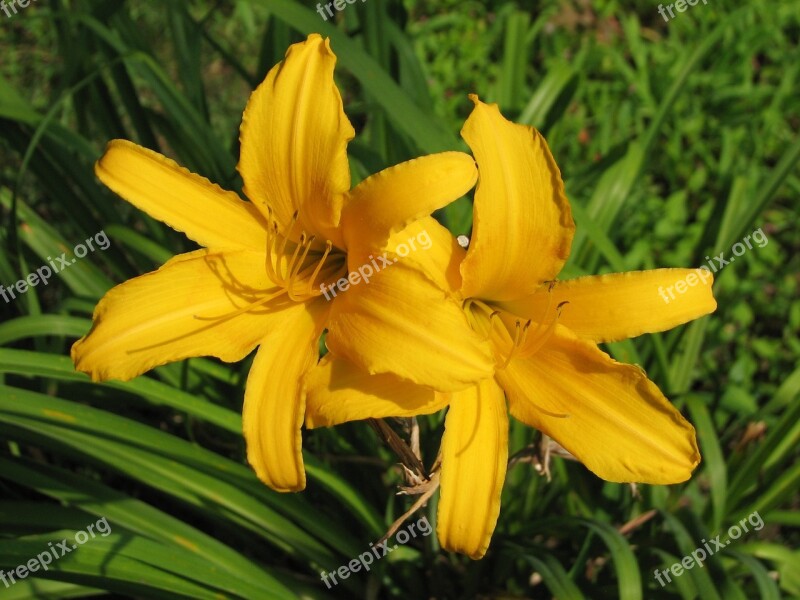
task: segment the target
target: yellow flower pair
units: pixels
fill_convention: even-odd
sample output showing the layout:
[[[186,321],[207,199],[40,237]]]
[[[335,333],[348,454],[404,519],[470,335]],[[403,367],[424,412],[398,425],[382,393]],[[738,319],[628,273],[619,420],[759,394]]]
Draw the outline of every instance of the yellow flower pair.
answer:
[[[96,379],[130,379],[158,365],[195,356],[214,356],[233,363],[258,348],[246,386],[243,417],[248,459],[261,480],[278,491],[300,491],[305,485],[300,428],[332,425],[358,419],[429,414],[448,407],[443,440],[438,532],[443,547],[478,558],[485,553],[498,516],[508,450],[508,408],[513,416],[551,436],[600,477],[613,481],[672,483],[686,480],[699,461],[694,431],[639,368],[614,362],[595,344],[670,328],[715,310],[709,282],[693,287],[679,302],[664,304],[656,290],[686,276],[688,270],[672,269],[588,277],[562,283],[554,281],[569,254],[574,227],[558,169],[543,138],[535,130],[505,121],[495,105],[476,104],[461,133],[475,156],[453,151],[419,158],[382,171],[351,189],[346,145],[354,136],[333,77],[336,59],[327,41],[315,34],[293,46],[252,95],[243,116],[239,166],[248,203],[156,153],[125,141],[112,141],[95,169],[102,182],[132,204],[198,242],[203,249],[174,257],[158,270],[116,286],[97,304],[92,330],[71,349],[76,367]],[[326,300],[321,291],[378,256],[424,230],[433,242],[429,250],[408,255],[362,284]],[[428,215],[468,192],[476,183],[474,226],[470,248],[465,250]],[[318,361],[318,340],[325,329],[330,353]]]

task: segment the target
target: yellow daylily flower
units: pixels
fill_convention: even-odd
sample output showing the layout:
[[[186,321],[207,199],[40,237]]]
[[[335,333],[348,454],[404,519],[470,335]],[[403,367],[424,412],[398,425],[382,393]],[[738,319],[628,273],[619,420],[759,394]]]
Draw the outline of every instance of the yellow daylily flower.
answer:
[[[355,271],[371,248],[379,248],[390,235],[468,192],[478,177],[473,158],[463,153],[447,152],[409,161],[373,175],[351,190],[346,146],[354,135],[334,79],[335,56],[327,39],[312,33],[305,42],[290,46],[284,61],[274,67],[249,99],[242,121],[239,170],[249,202],[184,169],[166,157],[124,140],[113,140],[96,166],[97,177],[117,194],[151,216],[186,234],[205,248],[175,257],[156,271],[126,282],[110,290],[96,307],[92,330],[72,347],[76,368],[96,380],[129,379],[157,366],[191,357],[214,356],[228,362],[241,360],[258,346],[246,386],[242,418],[248,460],[261,480],[278,491],[296,491],[305,488],[300,432],[304,417],[305,393],[301,377],[318,362],[318,341],[333,307],[347,296],[346,291],[323,299],[323,288]],[[450,306],[436,304],[429,309],[434,320],[473,340],[472,349],[452,349],[450,362],[457,365],[445,386],[462,387],[473,377],[492,372],[490,349],[471,329],[462,314]]]
[[[675,301],[666,304],[658,290],[687,277],[688,269],[664,269],[586,277],[564,282],[555,281],[570,251],[574,226],[560,173],[543,137],[535,129],[511,123],[502,117],[496,105],[486,105],[471,95],[475,107],[461,132],[478,162],[479,180],[474,203],[474,231],[467,252],[446,231],[428,219],[415,225],[430,232],[435,243],[417,267],[417,296],[424,295],[423,287],[445,290],[446,302],[461,306],[473,329],[491,342],[495,363],[494,374],[463,389],[444,389],[438,384],[449,366],[433,360],[429,351],[461,346],[462,340],[412,326],[413,315],[379,322],[379,299],[406,282],[386,277],[369,289],[359,289],[333,311],[339,327],[359,330],[359,337],[340,352],[328,355],[308,375],[307,425],[315,428],[357,419],[412,416],[432,413],[449,406],[441,450],[440,494],[437,531],[442,547],[480,559],[486,552],[497,520],[508,455],[508,414],[552,437],[594,473],[608,481],[668,484],[687,480],[700,459],[694,430],[639,367],[619,363],[600,350],[596,344],[665,330],[712,312],[716,308],[709,275]],[[401,348],[402,358],[383,352],[387,337]]]

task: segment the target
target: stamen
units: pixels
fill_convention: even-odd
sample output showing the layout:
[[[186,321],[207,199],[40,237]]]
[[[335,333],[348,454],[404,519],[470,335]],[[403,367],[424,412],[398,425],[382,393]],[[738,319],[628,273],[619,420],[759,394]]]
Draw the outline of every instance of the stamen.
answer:
[[[295,280],[304,262],[315,239],[314,235],[307,239],[305,239],[305,232],[301,236],[301,244],[304,248],[302,256],[296,263],[292,265],[286,285],[289,297],[294,301],[298,301],[302,299],[302,297],[295,295],[293,289]],[[295,254],[300,247],[299,245],[295,252]]]
[[[275,239],[275,243],[272,250],[275,257],[278,271],[272,273],[276,275],[274,279],[275,283],[284,286],[291,268],[291,261],[285,277],[282,273],[282,258],[285,254],[290,236],[297,222],[299,212],[296,210],[293,214],[287,231],[282,235],[280,234],[277,221],[274,221],[274,232],[276,237],[282,237],[281,245],[279,250],[277,250],[277,239]],[[292,261],[295,258],[298,248],[296,248]]]
[[[287,238],[291,235],[294,228],[298,220],[299,216],[299,210],[295,210],[292,216],[288,231],[286,232],[286,236]]]
[[[501,322],[502,327],[502,321],[500,317],[502,311],[496,310],[489,315],[489,327],[487,332],[485,338],[488,341],[491,337],[494,330],[494,318]]]
[[[528,334],[529,329],[532,322],[532,320],[528,320],[525,324],[522,331],[522,337],[519,345],[524,346],[527,340]]]
[[[539,336],[541,329],[546,318],[550,311],[552,304],[553,295],[551,293],[556,283],[555,281],[551,281],[549,285],[547,297],[547,304],[544,311],[543,311],[541,319],[538,320],[536,330],[533,335],[533,339]]]
[[[505,360],[503,365],[498,367],[499,371],[507,368],[511,361],[515,357],[524,358],[535,354],[550,338],[555,327],[558,317],[558,315],[548,327],[544,334],[538,338],[534,337],[532,346],[526,349],[528,331],[532,322],[530,319],[523,326],[518,318],[515,323],[515,333],[511,348]],[[565,413],[556,413],[543,408],[535,403],[529,397],[525,400],[530,403],[543,414],[555,418],[567,418],[570,416]],[[558,308],[560,316],[560,308],[565,303],[561,303]]]
[[[512,345],[512,347],[504,363],[500,368],[501,370],[506,368],[516,353],[519,348],[520,341],[521,327],[521,323],[519,319],[515,323],[515,336]],[[530,324],[529,320],[525,327]]]
[[[273,265],[273,259],[280,262],[280,256],[275,254],[275,245],[278,232],[277,223],[272,222],[268,224],[267,231],[267,239],[266,258],[265,269],[270,280],[271,280],[277,284],[280,280],[274,268],[280,264]]]
[[[282,282],[288,287],[289,282],[296,263],[297,258],[300,251],[305,245],[305,233],[302,233],[300,239],[299,244],[296,245],[294,251],[290,260],[287,266],[287,272]],[[281,251],[281,256],[283,253]]]
[[[561,309],[568,301],[561,302],[556,308],[556,313],[551,322],[545,326],[546,320],[552,304],[552,294],[548,293],[547,305],[541,318],[537,323],[535,331],[529,336],[529,331],[532,320],[528,320],[522,327],[520,318],[516,320],[515,325],[516,331],[510,349],[501,366],[497,367],[501,370],[506,368],[514,357],[526,358],[532,356],[542,348],[552,336],[561,314]],[[551,282],[548,292],[552,291],[556,282]],[[490,316],[494,317],[495,313]]]
[[[490,340],[493,329],[493,323],[492,319],[500,314],[500,311],[494,310],[488,305],[482,301],[472,298],[468,298],[462,303],[462,307],[468,319],[471,328],[475,331],[485,336],[484,340]],[[482,313],[488,317],[488,329],[487,326],[487,319],[482,319],[472,308],[477,307]]]
[[[514,336],[503,320],[502,310],[493,310],[488,304],[473,298],[466,299],[462,306],[474,331],[480,334],[485,333],[487,341],[498,335],[491,343],[498,371],[506,369],[514,358],[527,358],[539,351],[553,335],[563,307],[568,301],[558,303],[553,320],[547,323],[547,316],[551,309],[553,299],[552,290],[557,282],[549,282],[547,305],[541,319],[537,319],[537,325],[532,334],[530,329],[533,319],[523,322],[522,318],[514,320]],[[569,413],[558,413],[542,408],[528,398],[526,400],[544,415],[554,418],[569,418]],[[487,319],[480,317],[472,307],[480,309],[484,314],[488,314],[488,332],[486,328]],[[498,333],[494,331],[495,319],[502,325]],[[510,348],[505,356],[503,351],[506,347]]]
[[[282,266],[281,259],[284,255],[288,241],[288,236],[283,235],[279,251],[276,244],[275,248],[274,248],[278,262],[276,263],[280,274],[280,270]],[[275,232],[277,237],[279,231],[277,223],[275,223]],[[280,278],[282,281],[283,277],[281,274]]]
[[[329,240],[325,240],[325,248],[320,258],[311,264],[305,265],[310,255],[316,259],[315,252],[312,252],[316,238],[303,231],[295,232],[300,212],[294,211],[287,231],[282,235],[278,222],[274,219],[271,207],[268,212],[265,271],[272,283],[284,289],[292,301],[300,301],[322,295],[322,291],[314,287],[318,278],[323,271],[327,261],[333,250],[333,243]],[[294,245],[291,255],[287,255],[287,249],[292,232],[299,233],[299,240]]]
[[[298,221],[299,211],[294,212],[286,234],[282,234],[271,207],[267,207],[268,217],[266,230],[265,271],[272,285],[270,289],[280,288],[276,292],[268,294],[233,311],[222,315],[192,315],[196,320],[213,322],[200,330],[203,330],[256,309],[285,294],[293,301],[298,302],[321,295],[322,291],[313,287],[333,249],[333,242],[326,240],[325,249],[320,259],[304,268],[316,238],[302,231],[290,258],[286,254],[289,239]],[[254,297],[254,293],[268,290],[249,290],[246,295],[234,287],[232,294],[227,294],[233,304],[235,295],[237,300],[247,296]],[[307,284],[302,284],[310,274]]]
[[[314,285],[316,281],[316,278],[322,269],[325,262],[332,249],[332,243],[329,239],[326,242],[326,248],[322,257],[317,264],[315,269],[309,280],[307,291],[307,294],[311,294],[314,289]]]
[[[556,308],[556,314],[550,323],[538,338],[534,337],[530,345],[522,348],[520,352],[520,357],[528,357],[533,355],[537,352],[547,343],[554,333],[556,326],[561,314],[562,307],[568,303],[568,301],[563,301]],[[537,327],[537,335],[538,333],[539,326]]]

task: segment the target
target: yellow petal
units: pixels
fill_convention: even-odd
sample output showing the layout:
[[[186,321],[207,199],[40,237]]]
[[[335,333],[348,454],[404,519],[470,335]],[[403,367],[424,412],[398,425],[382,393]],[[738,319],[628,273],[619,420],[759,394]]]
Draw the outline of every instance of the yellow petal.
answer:
[[[381,244],[390,234],[398,232],[417,219],[427,216],[464,195],[473,187],[477,179],[477,171],[474,161],[469,155],[459,152],[444,152],[408,161],[384,170],[364,180],[347,195],[342,215],[342,225],[348,249],[354,244],[367,240],[376,245]]]
[[[263,253],[243,251],[219,253],[201,250],[176,257],[156,271],[130,280],[111,289],[95,308],[93,326],[89,334],[74,344],[71,354],[77,369],[90,375],[95,380],[119,379],[128,380],[156,366],[196,356],[215,356],[227,362],[238,361],[245,357],[273,327],[283,319],[284,299],[278,298],[254,311],[226,319],[210,320],[206,318],[228,315],[276,290],[270,286],[265,274]]]
[[[531,357],[513,359],[506,370],[498,372],[497,378],[507,393],[511,415],[549,435],[597,475],[607,481],[673,484],[687,480],[700,460],[694,429],[638,367],[616,362],[590,342],[578,338],[567,329],[559,326],[553,336],[538,353]],[[548,415],[544,411],[567,416],[563,417]]]
[[[583,338],[598,342],[615,341],[644,334],[667,330],[712,312],[717,308],[712,292],[713,276],[710,271],[698,269],[659,269],[582,277],[557,283],[551,289],[546,285],[529,297],[499,304],[502,308],[516,315],[539,322],[552,318],[557,306],[564,302],[559,322]],[[683,292],[675,290],[677,284]]]
[[[391,236],[382,247],[378,248],[368,244],[358,244],[349,247],[347,255],[349,271],[357,271],[385,252],[387,258],[392,261],[396,258],[408,266],[421,271],[440,288],[453,297],[461,298],[460,293],[461,283],[460,264],[466,253],[449,231],[432,217],[424,217]]]
[[[243,430],[247,445],[247,459],[261,481],[278,492],[301,491],[305,486],[305,473],[303,464],[301,428],[305,411],[305,394],[304,376],[318,361],[318,341],[322,328],[322,321],[328,307],[318,301],[304,305],[297,305],[300,310],[295,310],[267,336],[259,348],[247,380],[243,410]]]
[[[574,231],[574,225],[559,170],[544,139],[536,129],[509,122],[501,115],[497,106],[484,104],[472,95],[475,108],[462,129],[462,136],[473,151],[479,170],[479,183],[475,194],[473,230],[469,250],[461,269],[464,280],[462,292],[464,296],[493,300],[503,300],[522,297],[533,293],[541,282],[554,279],[568,257]]]
[[[281,63],[273,68],[251,96],[244,114],[240,133],[241,151],[238,169],[243,179],[245,195],[266,215],[268,205],[272,209],[282,231],[286,231],[295,211],[299,211],[300,225],[307,233],[330,241],[342,248],[341,236],[336,231],[341,215],[342,196],[350,187],[350,175],[346,150],[347,144],[354,136],[354,130],[343,110],[342,100],[333,78],[336,57],[330,47],[329,40],[312,33],[305,42],[292,45]]]
[[[391,374],[370,375],[348,361],[329,354],[306,376],[307,393],[306,424],[309,428],[331,426],[346,422],[371,418],[408,417],[434,413],[444,408],[448,402],[448,397],[404,380]]]
[[[108,144],[106,151],[95,167],[96,176],[114,192],[152,217],[187,235],[191,239],[204,246],[218,249],[229,248],[246,248],[263,251],[265,244],[264,220],[252,204],[243,201],[234,193],[222,189],[201,176],[194,174],[162,155],[125,140],[114,140]]]
[[[488,379],[471,388],[452,394],[451,404],[446,417],[445,430],[442,442],[442,462],[438,511],[437,534],[442,547],[448,550],[466,554],[475,560],[483,557],[489,545],[500,510],[500,498],[506,471],[508,451],[508,418],[503,392],[493,379]]]
[[[416,383],[441,391],[463,389],[472,383],[490,376],[494,370],[488,343],[471,330],[459,303],[447,297],[445,293],[422,274],[401,262],[382,265],[376,260],[377,269],[367,283],[362,280],[333,299],[327,344],[332,352],[349,360],[370,373],[392,373]]]

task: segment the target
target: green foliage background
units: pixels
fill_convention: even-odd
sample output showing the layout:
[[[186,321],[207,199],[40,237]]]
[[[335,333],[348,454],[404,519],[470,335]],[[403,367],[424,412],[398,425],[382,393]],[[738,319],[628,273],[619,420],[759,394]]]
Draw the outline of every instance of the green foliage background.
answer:
[[[0,305],[0,569],[10,570],[103,516],[114,529],[10,588],[0,587],[1,598],[133,597],[144,598],[672,598],[732,599],[800,597],[798,441],[800,437],[798,162],[800,158],[800,11],[794,0],[702,1],[666,24],[651,1],[359,1],[339,14],[336,23],[322,21],[312,3],[283,0],[194,1],[40,0],[8,19],[0,12],[0,282],[8,286],[61,252],[104,229],[113,243],[13,302]],[[315,31],[331,37],[346,109],[359,134],[350,149],[354,181],[399,161],[433,151],[464,148],[457,133],[469,109],[468,92],[499,103],[507,118],[542,129],[563,172],[579,231],[565,276],[670,266],[698,266],[758,228],[770,239],[717,275],[717,313],[672,331],[609,346],[616,359],[640,364],[696,426],[705,459],[686,485],[631,488],[600,481],[579,464],[554,458],[549,482],[523,461],[509,469],[500,520],[488,556],[479,562],[441,552],[434,535],[418,539],[330,591],[320,582],[319,571],[335,569],[367,549],[411,503],[394,492],[402,479],[394,457],[363,422],[305,435],[309,487],[302,495],[279,495],[260,485],[244,462],[239,413],[249,361],[231,366],[202,358],[162,367],[129,383],[93,384],[74,371],[67,352],[72,342],[88,330],[93,305],[110,286],[153,269],[172,255],[192,248],[184,238],[128,206],[95,181],[91,168],[110,138],[126,138],[160,151],[229,189],[241,189],[235,170],[239,119],[250,91],[293,42]],[[665,568],[755,510],[767,523],[661,589],[652,571]],[[456,233],[470,232],[470,201],[466,197],[438,215]],[[443,415],[420,419],[426,463],[435,456]],[[512,423],[512,453],[538,441],[536,432]],[[435,523],[435,499],[422,511]]]

